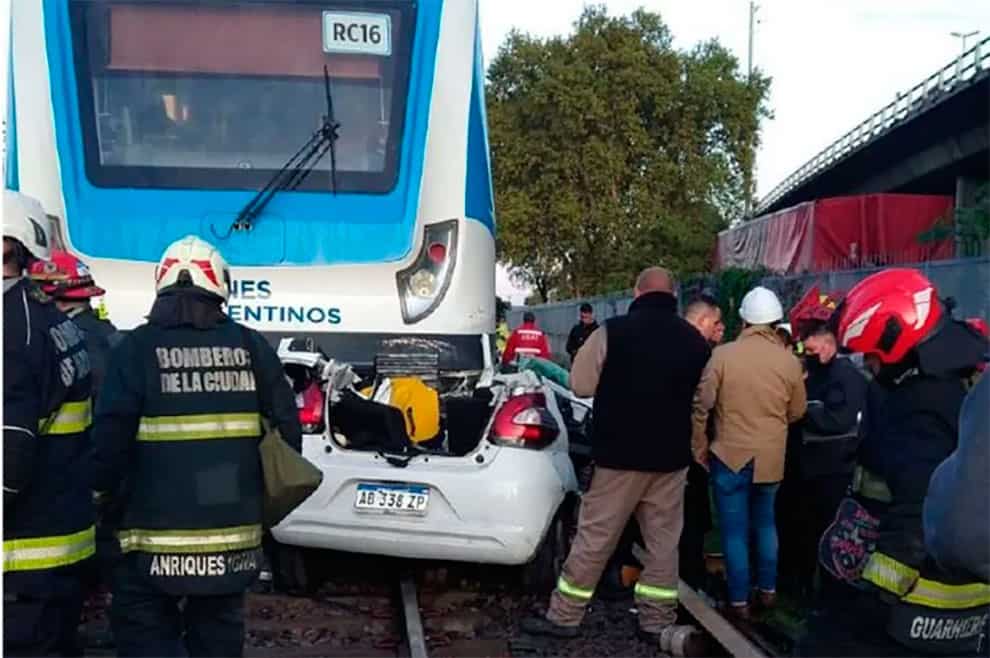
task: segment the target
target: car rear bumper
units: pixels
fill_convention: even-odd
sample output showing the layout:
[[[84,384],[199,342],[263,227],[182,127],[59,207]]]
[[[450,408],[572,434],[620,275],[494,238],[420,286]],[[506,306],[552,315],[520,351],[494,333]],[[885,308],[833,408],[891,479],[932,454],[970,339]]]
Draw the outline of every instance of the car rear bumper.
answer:
[[[524,564],[533,557],[555,513],[568,493],[576,491],[577,485],[565,447],[553,446],[544,451],[496,447],[485,442],[477,451],[465,457],[417,457],[405,468],[392,467],[377,455],[335,449],[327,454],[323,437],[305,437],[303,453],[321,468],[325,478],[320,488],[272,531],[277,541],[292,545],[420,559],[432,559],[513,565]],[[355,510],[358,483],[404,483],[428,486],[430,498],[425,516],[403,516],[387,513]]]

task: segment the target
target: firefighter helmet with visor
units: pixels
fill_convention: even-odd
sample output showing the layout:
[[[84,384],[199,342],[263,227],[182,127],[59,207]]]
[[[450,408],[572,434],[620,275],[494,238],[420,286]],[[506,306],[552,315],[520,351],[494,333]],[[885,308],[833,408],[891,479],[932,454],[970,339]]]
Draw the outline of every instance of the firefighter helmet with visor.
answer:
[[[940,324],[945,313],[934,286],[920,271],[904,268],[892,268],[869,276],[851,289],[838,310],[837,337],[840,345],[847,350],[877,357],[883,364],[899,364],[908,354],[933,333]]]
[[[189,235],[171,244],[165,251],[155,271],[156,295],[162,293],[188,287],[197,289],[218,297],[225,301],[228,299],[230,290],[230,274],[228,265],[220,253],[214,246],[198,237]]]
[[[37,199],[13,190],[5,189],[3,201],[3,237],[15,240],[34,258],[45,260],[49,258],[51,250],[51,241],[49,221],[41,204]]]

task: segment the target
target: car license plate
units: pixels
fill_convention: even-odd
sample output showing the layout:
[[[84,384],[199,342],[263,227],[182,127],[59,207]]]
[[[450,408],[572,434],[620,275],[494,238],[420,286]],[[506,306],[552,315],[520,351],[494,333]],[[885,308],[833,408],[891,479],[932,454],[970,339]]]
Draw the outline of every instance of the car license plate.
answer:
[[[429,490],[427,486],[415,485],[395,485],[360,483],[357,487],[357,493],[355,501],[355,508],[360,511],[379,511],[398,514],[425,515],[427,510],[429,499]]]

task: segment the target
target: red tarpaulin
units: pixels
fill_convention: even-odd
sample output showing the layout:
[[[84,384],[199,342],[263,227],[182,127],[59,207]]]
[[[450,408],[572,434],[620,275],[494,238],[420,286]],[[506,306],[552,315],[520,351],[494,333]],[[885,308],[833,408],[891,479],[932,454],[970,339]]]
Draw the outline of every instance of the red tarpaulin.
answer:
[[[821,271],[882,264],[919,262],[953,257],[954,244],[951,239],[934,242],[923,242],[918,238],[941,220],[951,222],[954,198],[945,196],[879,194],[819,200],[816,204],[814,242],[814,271]]]
[[[718,235],[717,268],[722,269],[730,267],[754,268],[762,266],[779,273],[817,272],[839,269],[852,269],[871,265],[916,262],[953,257],[954,245],[952,239],[921,243],[920,236],[941,221],[951,223],[953,199],[947,196],[877,194],[826,199],[804,203],[751,221]]]
[[[720,268],[735,267],[755,267],[761,264],[772,270],[781,272],[796,271],[811,261],[811,231],[814,203],[806,203],[755,219],[740,227],[721,233],[718,240],[718,263]]]

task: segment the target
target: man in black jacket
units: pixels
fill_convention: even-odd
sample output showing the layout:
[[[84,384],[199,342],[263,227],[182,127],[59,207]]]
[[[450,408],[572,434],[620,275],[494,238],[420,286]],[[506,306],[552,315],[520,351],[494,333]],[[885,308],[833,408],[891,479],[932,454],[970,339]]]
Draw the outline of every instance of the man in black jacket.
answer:
[[[800,591],[809,592],[814,584],[819,538],[831,522],[851,482],[856,461],[858,419],[864,407],[868,383],[866,378],[849,358],[839,356],[835,335],[825,320],[808,320],[797,323],[796,329],[805,349],[806,379],[808,406],[806,415],[789,438],[785,486],[778,500],[785,522],[781,540],[782,562]],[[823,587],[828,583],[827,574],[823,574]]]
[[[858,419],[866,401],[867,379],[849,358],[838,357],[835,336],[827,326],[821,326],[802,336],[806,352],[807,373],[806,386],[809,403],[806,415],[803,421],[804,443],[802,454],[802,470],[805,477],[812,485],[811,496],[820,501],[822,515],[830,521],[851,480],[854,468]]]
[[[571,387],[579,396],[595,396],[592,447],[596,468],[589,491],[583,496],[577,536],[554,591],[547,616],[523,619],[523,631],[569,638],[575,636],[595,587],[631,515],[636,515],[645,541],[647,557],[645,567],[635,587],[641,634],[654,641],[662,630],[675,622],[678,597],[678,546],[683,520],[684,493],[688,468],[691,462],[692,403],[701,375],[711,353],[706,341],[694,327],[678,316],[672,276],[663,268],[650,268],[641,273],[634,288],[636,298],[626,316],[611,319],[591,335],[575,361],[571,374]]]
[[[566,345],[566,351],[570,357],[573,364],[578,352],[593,332],[598,328],[598,324],[595,320],[593,307],[588,303],[581,303],[579,310],[579,321],[571,330]]]
[[[709,490],[709,478],[707,470],[694,460],[688,470],[684,501],[684,523],[679,544],[679,578],[694,589],[702,589],[707,575],[704,556],[705,535],[712,529],[712,520]],[[644,565],[636,557],[637,551],[642,550],[643,540],[637,523],[634,519],[629,522],[602,583],[598,590],[601,597],[620,596],[632,588]],[[706,340],[712,350],[720,343],[724,329],[721,311],[716,299],[707,294],[702,294],[685,304],[684,317]],[[714,435],[714,415],[709,420],[709,437]]]
[[[680,543],[679,559],[681,579],[693,588],[699,589],[703,587],[707,573],[705,568],[704,549],[705,536],[712,528],[711,506],[709,492],[709,478],[707,470],[694,460],[689,468],[685,493],[684,526]],[[719,345],[724,329],[721,310],[716,299],[707,294],[702,294],[687,304],[684,314],[685,319],[696,328],[712,349]],[[709,418],[709,438],[714,438],[714,415]]]

